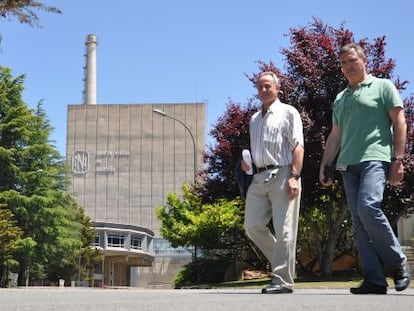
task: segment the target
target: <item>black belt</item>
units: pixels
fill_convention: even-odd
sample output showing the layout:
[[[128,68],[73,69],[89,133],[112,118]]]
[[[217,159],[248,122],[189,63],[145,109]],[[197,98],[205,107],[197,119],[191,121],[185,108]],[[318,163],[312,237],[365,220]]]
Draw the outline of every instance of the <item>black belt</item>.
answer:
[[[280,166],[272,165],[267,165],[269,166],[260,167],[256,168],[257,173],[258,173],[268,170],[272,170],[278,168],[280,168]]]

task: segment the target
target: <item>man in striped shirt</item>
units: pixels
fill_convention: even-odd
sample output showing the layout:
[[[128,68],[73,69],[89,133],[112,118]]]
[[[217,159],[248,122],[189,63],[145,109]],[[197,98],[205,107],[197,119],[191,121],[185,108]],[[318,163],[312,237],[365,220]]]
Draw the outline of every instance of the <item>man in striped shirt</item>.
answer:
[[[247,192],[245,218],[244,224],[247,235],[256,244],[271,263],[272,273],[272,280],[269,286],[262,289],[262,293],[269,294],[292,293],[295,274],[295,265],[296,243],[301,191],[301,182],[300,175],[303,162],[304,150],[303,127],[299,113],[293,106],[282,103],[278,98],[280,83],[276,74],[269,71],[260,73],[256,84],[259,98],[262,103],[262,109],[254,114],[250,121],[250,143],[252,159],[256,168],[253,180]],[[250,167],[242,160],[242,170],[247,171]],[[268,224],[272,221],[274,234],[269,228]]]

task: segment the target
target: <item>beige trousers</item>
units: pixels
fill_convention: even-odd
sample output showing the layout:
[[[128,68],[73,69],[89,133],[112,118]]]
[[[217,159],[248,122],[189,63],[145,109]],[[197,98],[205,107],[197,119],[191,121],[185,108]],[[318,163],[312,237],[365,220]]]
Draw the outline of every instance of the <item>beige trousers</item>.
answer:
[[[296,246],[301,188],[298,197],[290,201],[288,198],[287,181],[290,176],[290,166],[286,166],[272,171],[265,171],[254,175],[252,183],[249,188],[247,194],[244,227],[249,238],[256,244],[271,263],[272,271],[272,283],[282,285],[289,287],[293,287],[295,275],[296,253]],[[272,219],[275,234],[272,233],[267,226]]]

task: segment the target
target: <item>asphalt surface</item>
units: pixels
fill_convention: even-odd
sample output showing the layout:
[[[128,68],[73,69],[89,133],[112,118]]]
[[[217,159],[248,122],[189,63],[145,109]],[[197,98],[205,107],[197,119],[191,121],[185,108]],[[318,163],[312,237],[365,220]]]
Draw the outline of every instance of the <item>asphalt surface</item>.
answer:
[[[414,288],[410,288],[402,292],[397,292],[390,287],[387,295],[351,295],[348,289],[297,289],[291,294],[267,295],[261,294],[259,289],[187,289],[183,290],[165,289],[109,289],[58,287],[56,288],[22,288],[0,289],[0,311],[35,311],[39,310],[80,311],[84,310],[91,311],[125,311],[130,310],[149,311],[185,311],[189,310],[196,311],[200,310],[217,311],[241,310],[246,311],[275,310],[308,310],[327,310],[368,311],[372,310],[379,311],[385,310],[390,311],[397,311],[414,310]]]

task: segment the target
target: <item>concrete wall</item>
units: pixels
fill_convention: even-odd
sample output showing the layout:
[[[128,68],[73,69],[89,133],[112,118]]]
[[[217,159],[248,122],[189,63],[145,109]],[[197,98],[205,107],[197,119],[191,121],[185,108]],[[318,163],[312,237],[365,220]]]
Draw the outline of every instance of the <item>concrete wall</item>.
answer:
[[[192,259],[191,256],[157,256],[154,261],[152,267],[138,267],[137,284],[138,287],[161,288],[173,288],[173,280],[179,270],[185,265],[191,262]]]
[[[410,217],[406,218],[400,218],[398,222],[398,237],[402,245],[406,245],[411,246],[409,245],[414,245],[414,215],[410,215]]]
[[[152,109],[159,109],[185,123],[191,131],[196,142],[197,158],[196,166],[201,167],[202,154],[205,148],[205,104],[150,104],[68,105],[67,152],[66,156],[72,172],[72,192],[76,197],[79,204],[85,208],[92,221],[135,225],[145,227],[153,231],[155,237],[159,237],[159,222],[155,214],[156,206],[165,204],[166,197],[169,192],[180,193],[182,182],[192,182],[194,175],[194,145],[187,129],[177,121],[154,113]]]
[[[78,203],[85,208],[87,214],[93,222],[111,224],[114,228],[118,225],[132,225],[148,229],[154,233],[154,238],[160,238],[159,222],[155,213],[155,207],[166,204],[167,194],[171,192],[181,193],[181,186],[183,182],[191,183],[194,179],[194,168],[202,168],[202,155],[205,149],[205,105],[201,103],[188,104],[152,104],[68,105],[66,160],[71,170],[72,183],[70,191],[74,194]],[[113,250],[114,254],[103,248],[103,286],[145,286],[156,283],[169,284],[178,268],[189,261],[155,258],[151,267],[148,263],[148,254],[143,254],[142,260],[135,254]],[[169,117],[154,113],[154,108],[165,112]],[[196,158],[194,154],[194,144],[196,151]],[[194,138],[194,143],[189,130]]]

